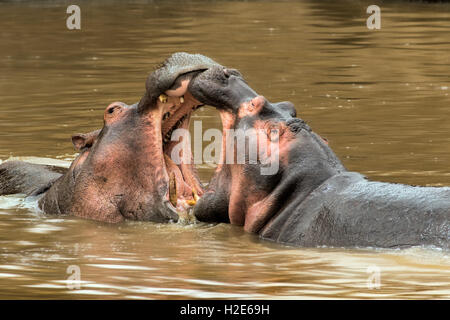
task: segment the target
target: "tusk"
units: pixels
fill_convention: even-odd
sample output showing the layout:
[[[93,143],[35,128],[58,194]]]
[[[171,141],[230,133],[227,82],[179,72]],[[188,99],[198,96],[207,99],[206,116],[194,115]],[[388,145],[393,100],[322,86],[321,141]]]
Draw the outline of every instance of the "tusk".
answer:
[[[164,94],[161,94],[159,97],[160,102],[165,103],[167,102],[168,98],[168,96]]]
[[[180,98],[180,102],[181,104],[184,103],[184,96],[181,96]]]
[[[193,196],[195,201],[197,202],[200,198],[197,193],[197,192],[193,187],[192,192],[193,190]]]
[[[191,200],[187,200],[186,203],[191,206],[194,206],[199,199],[200,199],[195,189],[193,188],[192,187],[192,191],[193,199]]]
[[[188,204],[190,206],[194,206],[196,204],[196,200],[192,199],[193,200],[186,200],[186,204]]]
[[[176,183],[175,174],[172,172],[170,176],[169,183],[169,200],[171,204],[175,207],[177,206],[177,196]]]

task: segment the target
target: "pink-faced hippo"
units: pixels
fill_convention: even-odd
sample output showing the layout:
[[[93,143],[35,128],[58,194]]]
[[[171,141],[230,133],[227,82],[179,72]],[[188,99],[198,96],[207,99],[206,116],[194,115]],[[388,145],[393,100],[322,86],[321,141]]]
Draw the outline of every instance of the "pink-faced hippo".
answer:
[[[139,103],[130,105],[120,102],[111,103],[104,111],[104,125],[102,129],[86,134],[79,134],[72,137],[73,144],[80,152],[67,171],[49,166],[44,166],[15,161],[0,164],[0,194],[23,193],[40,197],[38,204],[41,210],[50,214],[70,215],[113,223],[119,222],[125,219],[163,222],[172,220],[177,222],[180,212],[189,210],[197,198],[203,194],[203,188],[192,165],[184,164],[176,164],[169,158],[169,151],[174,143],[170,138],[172,131],[178,128],[188,128],[191,114],[202,103],[193,97],[187,90],[187,86],[195,75],[219,64],[204,56],[184,53],[175,53],[147,78],[145,94]]]

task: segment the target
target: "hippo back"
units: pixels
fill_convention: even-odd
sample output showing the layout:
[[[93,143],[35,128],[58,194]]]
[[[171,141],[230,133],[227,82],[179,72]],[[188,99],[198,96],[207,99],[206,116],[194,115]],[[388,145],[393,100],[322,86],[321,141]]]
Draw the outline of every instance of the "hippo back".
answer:
[[[27,195],[27,196],[40,194],[44,192],[60,177],[68,170],[66,168],[48,165],[33,164],[21,161],[8,161],[0,164],[0,195],[14,194],[19,193]]]
[[[407,185],[368,181],[362,175],[352,172],[347,172],[330,178],[317,188],[301,203],[292,202],[266,225],[259,235],[263,238],[292,245],[309,246],[370,247],[404,247],[420,245],[428,245],[446,248],[450,248],[450,187],[416,187]]]

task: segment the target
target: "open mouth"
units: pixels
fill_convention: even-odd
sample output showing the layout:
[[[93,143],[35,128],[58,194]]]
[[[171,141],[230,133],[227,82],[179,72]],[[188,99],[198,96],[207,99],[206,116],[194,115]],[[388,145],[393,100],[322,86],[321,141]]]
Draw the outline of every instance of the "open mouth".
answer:
[[[192,113],[204,104],[198,101],[187,91],[182,96],[169,96],[165,94],[160,95],[157,102],[158,108],[161,112],[161,127],[162,149],[166,171],[169,178],[169,191],[167,197],[168,202],[177,212],[181,219],[192,210],[190,210],[195,204],[199,197],[203,195],[204,191],[193,162],[190,142],[189,129],[190,121]]]

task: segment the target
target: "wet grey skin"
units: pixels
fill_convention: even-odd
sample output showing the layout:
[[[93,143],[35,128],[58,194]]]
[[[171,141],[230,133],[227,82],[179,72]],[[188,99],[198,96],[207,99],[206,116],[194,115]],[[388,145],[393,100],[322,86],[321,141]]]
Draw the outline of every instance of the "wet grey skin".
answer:
[[[280,154],[280,167],[277,173],[272,175],[261,175],[261,164],[225,164],[217,170],[203,196],[195,205],[195,215],[199,221],[214,222],[228,222],[244,226],[247,231],[256,233],[263,239],[289,245],[307,247],[327,246],[336,247],[366,247],[399,248],[415,246],[432,246],[449,249],[450,241],[450,187],[424,187],[371,181],[359,173],[347,171],[324,139],[314,133],[306,123],[297,117],[292,104],[287,102],[272,104],[266,100],[259,113],[238,118],[238,114],[246,101],[253,101],[257,95],[238,74],[232,75],[219,68],[212,68],[198,76],[190,85],[190,89],[196,97],[217,107],[236,119],[232,128],[239,129],[251,128],[262,121],[283,125],[286,131],[280,138],[280,142],[285,148]],[[249,224],[250,212],[257,215],[256,223]],[[232,185],[237,186],[238,190],[233,190]],[[236,178],[239,183],[233,184]]]
[[[209,58],[198,54],[175,53],[150,74],[146,82],[146,92],[139,103],[129,105],[119,102],[113,103],[105,109],[103,129],[86,134],[77,134],[72,137],[73,144],[80,153],[68,169],[34,164],[18,161],[8,161],[0,165],[0,195],[20,193],[30,196],[37,196],[39,208],[47,214],[73,215],[85,218],[114,223],[128,219],[160,222],[175,221],[179,219],[179,212],[169,201],[169,174],[163,151],[162,123],[161,102],[157,99],[162,95],[167,99],[172,99],[163,95],[168,90],[178,90],[184,80],[190,80],[198,74],[212,67],[222,67]],[[192,172],[191,182],[201,187],[198,177]],[[187,107],[197,103],[188,97]],[[181,105],[186,100],[173,96]],[[181,116],[174,111],[173,117]]]

